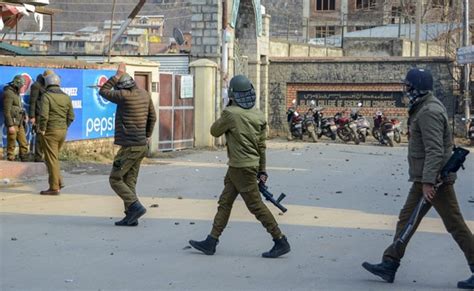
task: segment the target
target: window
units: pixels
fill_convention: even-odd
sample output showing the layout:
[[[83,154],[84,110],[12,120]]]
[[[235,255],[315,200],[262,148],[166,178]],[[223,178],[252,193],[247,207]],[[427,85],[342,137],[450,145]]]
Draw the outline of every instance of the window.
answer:
[[[431,2],[432,7],[436,8],[437,7],[452,7],[452,0],[432,0],[432,4]]]
[[[377,0],[357,0],[356,3],[356,9],[361,10],[372,10],[375,8]]]
[[[316,26],[315,29],[315,38],[322,38],[330,36],[335,35],[335,26]]]
[[[331,10],[335,10],[335,1],[337,0],[316,0],[316,10],[318,11]]]

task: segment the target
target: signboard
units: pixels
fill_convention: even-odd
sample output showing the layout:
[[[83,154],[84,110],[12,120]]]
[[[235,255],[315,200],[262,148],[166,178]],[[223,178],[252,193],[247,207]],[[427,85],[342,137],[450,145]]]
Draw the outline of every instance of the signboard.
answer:
[[[310,106],[312,101],[316,102],[315,106],[322,107],[357,107],[359,102],[361,102],[363,107],[373,107],[378,108],[382,107],[387,108],[404,107],[403,100],[403,92],[357,92],[351,91],[345,92],[305,91],[297,91],[297,105]]]
[[[474,63],[474,46],[466,46],[468,47],[464,47],[458,48],[457,53],[457,62],[460,64],[470,64]]]
[[[99,96],[97,85],[102,85],[116,72],[109,70],[93,70],[71,69],[58,69],[54,70],[61,78],[61,89],[71,97],[74,110],[75,118],[68,131],[67,138],[68,141],[80,140],[111,137],[114,135],[114,126],[116,106]],[[23,75],[27,81],[25,86],[21,89],[21,95],[25,110],[29,113],[29,101],[30,89],[36,78],[36,76],[43,73],[46,68],[14,67],[6,67],[0,66],[1,73],[0,78],[0,126],[3,138],[0,141],[1,146],[6,146],[6,131],[4,123],[3,106],[3,88],[12,80],[15,75]],[[30,140],[30,123],[27,129],[27,139]]]
[[[181,92],[180,97],[183,98],[193,98],[193,76],[191,75],[182,75],[181,78]]]

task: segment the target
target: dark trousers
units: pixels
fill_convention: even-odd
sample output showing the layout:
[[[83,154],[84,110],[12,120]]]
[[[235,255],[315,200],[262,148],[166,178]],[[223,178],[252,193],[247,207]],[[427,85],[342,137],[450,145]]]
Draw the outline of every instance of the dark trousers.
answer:
[[[274,239],[282,238],[282,234],[275,219],[262,200],[258,189],[257,178],[257,168],[255,167],[239,168],[229,167],[224,182],[225,187],[218,201],[218,211],[215,216],[212,230],[210,235],[217,239],[222,233],[228,222],[234,202],[239,193],[243,199],[248,209],[258,219]]]
[[[447,230],[452,236],[464,253],[469,265],[474,264],[474,237],[464,220],[457,201],[453,185],[451,184],[444,184],[439,188],[433,201],[432,205],[440,216]],[[409,219],[414,209],[423,195],[421,183],[415,182],[412,186],[404,206],[399,215],[399,220],[397,224],[394,242],[398,239]],[[383,259],[399,262],[404,256],[406,245],[397,248],[394,243],[384,251]],[[426,212],[420,214],[418,221],[414,226],[415,230],[419,225],[423,216],[425,216],[429,209],[428,207]],[[411,237],[407,239],[407,243]]]
[[[122,146],[116,155],[114,159],[112,170],[109,178],[109,182],[112,188],[116,193],[124,202],[125,210],[138,199],[136,192],[136,187],[137,179],[141,162],[148,152],[148,146]]]

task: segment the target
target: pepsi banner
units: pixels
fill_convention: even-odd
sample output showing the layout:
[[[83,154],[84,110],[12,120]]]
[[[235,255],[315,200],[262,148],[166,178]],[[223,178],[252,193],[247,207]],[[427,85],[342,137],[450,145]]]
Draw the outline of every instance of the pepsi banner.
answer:
[[[58,69],[53,71],[61,77],[61,88],[65,93],[71,97],[75,115],[75,119],[68,131],[67,138],[68,141],[113,137],[115,126],[114,127],[116,105],[102,98],[99,94],[99,88],[107,81],[109,77],[114,75],[115,71],[110,70],[76,69]],[[6,130],[4,122],[3,99],[3,89],[12,80],[15,75],[21,75],[25,78],[26,83],[21,89],[21,95],[25,110],[29,114],[29,101],[31,85],[35,82],[37,76],[45,71],[45,68],[18,67],[10,67],[0,66],[0,123],[3,136],[0,142],[3,147],[6,146]],[[27,133],[27,139],[30,140],[31,124],[28,124]]]

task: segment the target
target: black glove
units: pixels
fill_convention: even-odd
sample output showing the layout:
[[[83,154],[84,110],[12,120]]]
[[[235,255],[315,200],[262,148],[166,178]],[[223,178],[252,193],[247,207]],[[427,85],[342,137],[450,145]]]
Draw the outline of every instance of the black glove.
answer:
[[[258,180],[263,182],[264,183],[266,182],[268,178],[268,174],[264,171],[261,171],[257,173],[257,178]]]

